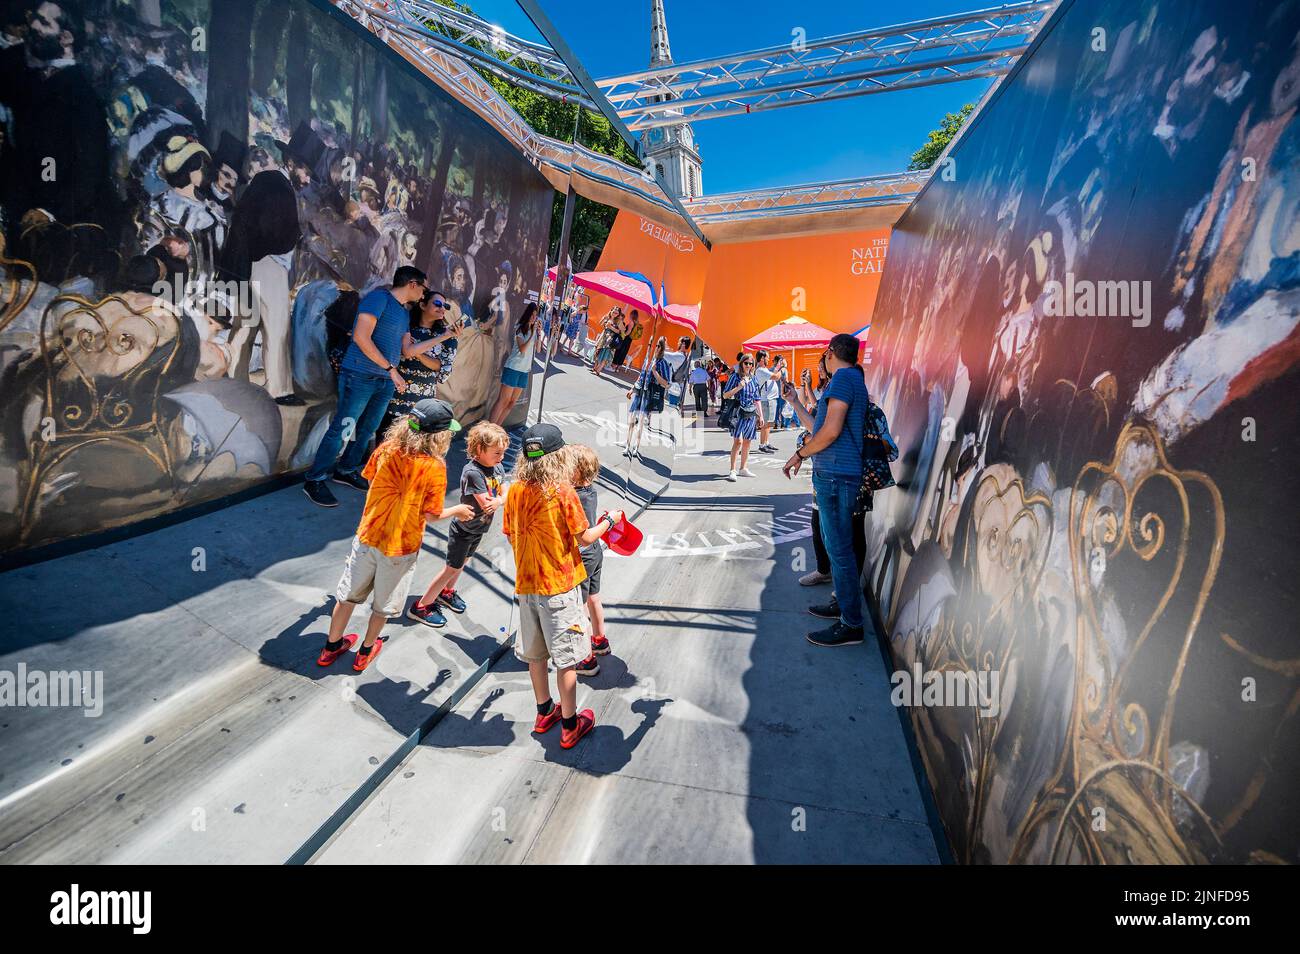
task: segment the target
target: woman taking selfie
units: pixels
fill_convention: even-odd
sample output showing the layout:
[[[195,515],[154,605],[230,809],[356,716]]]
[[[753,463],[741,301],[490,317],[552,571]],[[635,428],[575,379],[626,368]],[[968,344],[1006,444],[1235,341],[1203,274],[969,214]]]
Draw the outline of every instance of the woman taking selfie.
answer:
[[[409,414],[418,401],[437,396],[437,388],[450,374],[461,322],[457,321],[449,325],[446,319],[448,300],[443,294],[426,290],[423,300],[410,305],[410,330],[404,335],[401,347],[402,359],[398,367],[399,374],[407,383],[406,390],[394,393],[378,433],[383,434],[399,415]]]
[[[533,354],[540,332],[537,303],[529,302],[522,312],[514,335],[513,346],[503,368],[501,378],[502,384],[495,406],[489,420],[498,425],[503,422],[528,384],[533,362]]]

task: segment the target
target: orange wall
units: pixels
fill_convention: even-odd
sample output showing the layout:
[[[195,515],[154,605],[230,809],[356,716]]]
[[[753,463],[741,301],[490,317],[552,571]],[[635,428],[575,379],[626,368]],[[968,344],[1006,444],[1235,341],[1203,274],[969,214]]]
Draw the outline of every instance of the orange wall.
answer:
[[[870,322],[887,253],[890,229],[879,229],[731,244],[715,244],[710,254],[700,325],[702,337],[725,358],[732,361],[744,340],[793,314],[835,332],[853,332]],[[818,353],[801,352],[797,367],[815,366]]]
[[[716,245],[709,251],[691,235],[672,231],[628,211],[619,212],[597,269],[639,271],[656,282],[664,282],[668,302],[692,304],[702,301],[700,335],[729,361],[740,349],[741,341],[795,314],[835,332],[853,332],[870,322],[889,243],[890,229],[882,229]],[[599,321],[615,302],[603,296],[591,295],[590,314],[592,335],[599,333]],[[795,369],[816,365],[817,352],[800,352]],[[658,331],[673,341],[686,328],[668,323]]]
[[[658,284],[663,283],[668,303],[698,305],[703,295],[710,258],[709,250],[692,235],[671,230],[635,213],[621,210],[604,248],[596,271],[624,270],[640,272]],[[592,294],[590,298],[589,315],[590,334],[594,337],[600,330],[599,322],[616,302],[603,296]],[[690,333],[688,328],[670,323],[661,325],[658,333],[669,338],[670,344],[680,335]],[[652,316],[642,315],[647,334]],[[636,355],[640,348],[634,347],[631,354]]]

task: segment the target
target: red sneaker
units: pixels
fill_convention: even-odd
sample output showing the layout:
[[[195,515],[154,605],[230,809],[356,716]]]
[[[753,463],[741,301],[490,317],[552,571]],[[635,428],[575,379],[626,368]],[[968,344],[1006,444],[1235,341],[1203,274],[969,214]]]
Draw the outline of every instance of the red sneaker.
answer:
[[[359,650],[353,665],[354,670],[358,672],[364,671],[380,654],[384,645],[384,639],[377,639],[369,653],[363,653]]]
[[[551,711],[546,715],[536,715],[535,724],[532,732],[535,734],[544,734],[552,727],[561,721],[561,707],[553,701]]]
[[[591,709],[584,709],[577,714],[577,724],[571,732],[562,728],[561,739],[561,747],[567,749],[574,747],[580,739],[592,730],[595,724],[594,713]]]
[[[612,651],[608,640],[605,636],[593,636],[591,642],[593,655],[608,655]]]
[[[317,661],[319,666],[325,667],[331,665],[340,656],[349,651],[359,638],[359,634],[346,634],[342,639],[342,644],[339,649],[333,651],[326,649],[322,649]]]

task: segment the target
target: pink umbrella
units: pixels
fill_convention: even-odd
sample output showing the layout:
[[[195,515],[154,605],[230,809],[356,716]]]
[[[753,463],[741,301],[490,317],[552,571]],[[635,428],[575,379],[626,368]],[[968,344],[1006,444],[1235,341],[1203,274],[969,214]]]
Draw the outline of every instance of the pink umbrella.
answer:
[[[589,290],[651,313],[655,311],[657,304],[652,296],[652,289],[644,280],[614,271],[594,271],[574,274],[573,279],[574,283]]]
[[[800,318],[792,317],[768,328],[743,342],[742,347],[749,350],[776,351],[821,348],[827,347],[835,333]]]
[[[670,304],[664,308],[664,314],[670,321],[686,327],[694,334],[698,334],[698,329],[700,305],[688,305]]]

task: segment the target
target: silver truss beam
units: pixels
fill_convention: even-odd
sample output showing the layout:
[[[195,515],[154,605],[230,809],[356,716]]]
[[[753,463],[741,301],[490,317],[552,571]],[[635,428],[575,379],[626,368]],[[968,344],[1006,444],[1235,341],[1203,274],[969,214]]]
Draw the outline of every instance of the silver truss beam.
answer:
[[[544,76],[576,88],[567,66],[548,45],[520,38],[481,18],[452,9],[431,0],[398,0],[398,4],[411,19],[424,21],[426,26],[439,26],[450,38],[463,42],[475,40],[485,44],[495,52],[506,54],[510,60],[529,63],[541,70]]]
[[[511,66],[460,41],[483,38],[480,31],[493,26],[441,7],[453,16],[430,25],[422,20],[427,0],[333,0],[335,5],[408,59],[501,132],[532,163],[602,182],[666,210],[679,210],[653,183],[646,182],[642,170],[586,148],[537,133],[474,67],[483,66],[515,83],[519,77],[496,68]],[[693,223],[712,224],[756,218],[788,216],[904,203],[917,194],[931,175],[929,170],[703,196],[684,203]],[[539,93],[596,108],[579,86],[570,94],[562,92],[565,85],[551,65],[542,65],[546,77],[514,67],[538,86],[528,86]],[[437,25],[464,24],[473,27],[454,39],[436,32]],[[1016,6],[1053,7],[1057,0]],[[986,13],[964,15],[963,23],[984,17]],[[842,38],[817,41],[822,48]],[[526,48],[518,56],[528,63]],[[845,92],[840,95],[863,95],[859,92]],[[508,42],[499,48],[511,52]]]
[[[538,46],[513,37],[483,20],[475,33],[455,38],[434,28],[444,25],[425,11],[417,8],[418,0],[335,0],[335,5],[345,8],[352,6],[363,10],[365,15],[377,21],[386,30],[408,38],[422,49],[433,47],[517,85],[552,99],[596,109],[596,105],[581,87],[561,78],[554,78],[545,65],[540,65],[534,51]],[[484,36],[508,38],[499,48],[506,58],[476,48],[467,41],[477,39],[490,44],[495,41]],[[539,67],[541,74],[514,63],[516,59]],[[425,5],[427,10],[451,10],[432,3]],[[463,21],[471,18],[457,14]]]
[[[688,201],[687,205],[695,219],[703,225],[754,218],[775,217],[907,203],[917,194],[931,175],[930,170],[925,170],[783,187],[710,195]]]
[[[1039,26],[1056,6],[1058,0],[1029,0],[1000,7],[882,27],[735,55],[681,63],[597,81],[597,85],[632,130],[636,130],[868,94],[1005,74],[1032,40]]]

